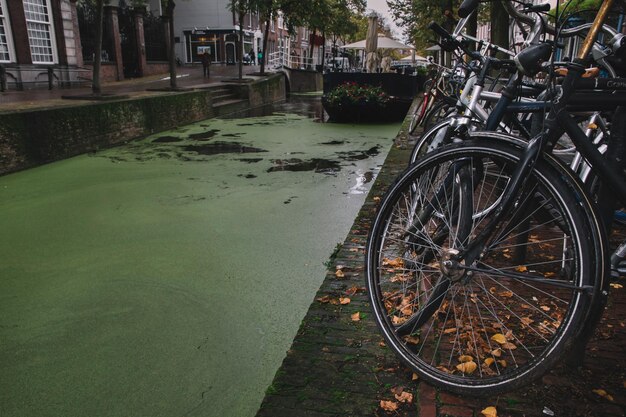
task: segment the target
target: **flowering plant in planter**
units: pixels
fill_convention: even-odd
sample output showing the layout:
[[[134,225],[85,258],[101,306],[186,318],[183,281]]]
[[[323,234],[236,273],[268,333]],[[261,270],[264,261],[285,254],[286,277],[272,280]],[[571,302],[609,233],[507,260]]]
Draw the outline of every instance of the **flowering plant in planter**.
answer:
[[[390,100],[390,96],[381,89],[383,88],[364,84],[366,85],[361,85],[355,82],[346,82],[332,89],[325,97],[327,103],[333,106],[361,104],[377,105],[375,106],[385,107]]]

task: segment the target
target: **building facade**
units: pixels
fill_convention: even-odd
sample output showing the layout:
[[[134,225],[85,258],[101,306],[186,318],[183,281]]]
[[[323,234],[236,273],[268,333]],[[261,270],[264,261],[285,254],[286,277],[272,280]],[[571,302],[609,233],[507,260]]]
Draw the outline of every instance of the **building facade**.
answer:
[[[76,0],[0,0],[0,74],[1,88],[26,88],[52,84],[71,85],[79,80],[83,59],[80,46],[80,34],[78,29],[76,11]]]

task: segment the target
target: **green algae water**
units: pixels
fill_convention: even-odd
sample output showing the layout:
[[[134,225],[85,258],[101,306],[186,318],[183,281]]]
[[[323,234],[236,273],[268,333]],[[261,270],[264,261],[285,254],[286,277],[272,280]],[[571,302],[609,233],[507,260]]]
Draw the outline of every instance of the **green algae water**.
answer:
[[[291,104],[268,116],[204,121],[122,146],[66,160],[0,178],[0,416],[253,416],[325,274],[324,263],[337,243],[343,241],[388,150],[400,125],[347,125],[316,123],[312,118],[297,113],[302,106]]]

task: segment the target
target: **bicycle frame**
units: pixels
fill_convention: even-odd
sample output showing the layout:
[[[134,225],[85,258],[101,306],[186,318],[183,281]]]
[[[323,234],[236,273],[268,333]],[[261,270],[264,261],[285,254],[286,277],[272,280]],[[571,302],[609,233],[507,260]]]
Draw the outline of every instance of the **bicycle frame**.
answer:
[[[597,171],[600,177],[604,181],[617,193],[619,199],[626,204],[626,185],[619,174],[621,170],[609,163],[592,143],[572,118],[566,107],[573,95],[585,69],[584,64],[613,3],[613,0],[605,0],[592,24],[577,58],[572,63],[568,64],[568,71],[562,86],[562,94],[554,100],[546,121],[546,130],[530,140],[521,159],[504,191],[501,203],[493,217],[476,238],[458,254],[458,259],[464,260],[466,265],[472,264],[480,255],[490,238],[498,231],[502,224],[505,216],[510,216],[510,211],[520,204],[526,180],[543,151],[551,149],[564,131],[569,135],[578,150],[582,155]],[[626,88],[626,79],[613,81],[608,87],[612,90]],[[626,97],[619,97],[615,102],[626,106]]]

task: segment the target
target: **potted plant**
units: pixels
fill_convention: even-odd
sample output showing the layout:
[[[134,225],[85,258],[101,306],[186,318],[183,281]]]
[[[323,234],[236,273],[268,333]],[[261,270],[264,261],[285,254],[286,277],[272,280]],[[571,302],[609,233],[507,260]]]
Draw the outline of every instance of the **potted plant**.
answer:
[[[389,121],[404,117],[404,114],[397,115],[393,105],[393,97],[384,92],[381,87],[364,84],[359,84],[355,82],[346,82],[338,86],[322,97],[322,102],[331,120],[342,122],[376,122]]]

